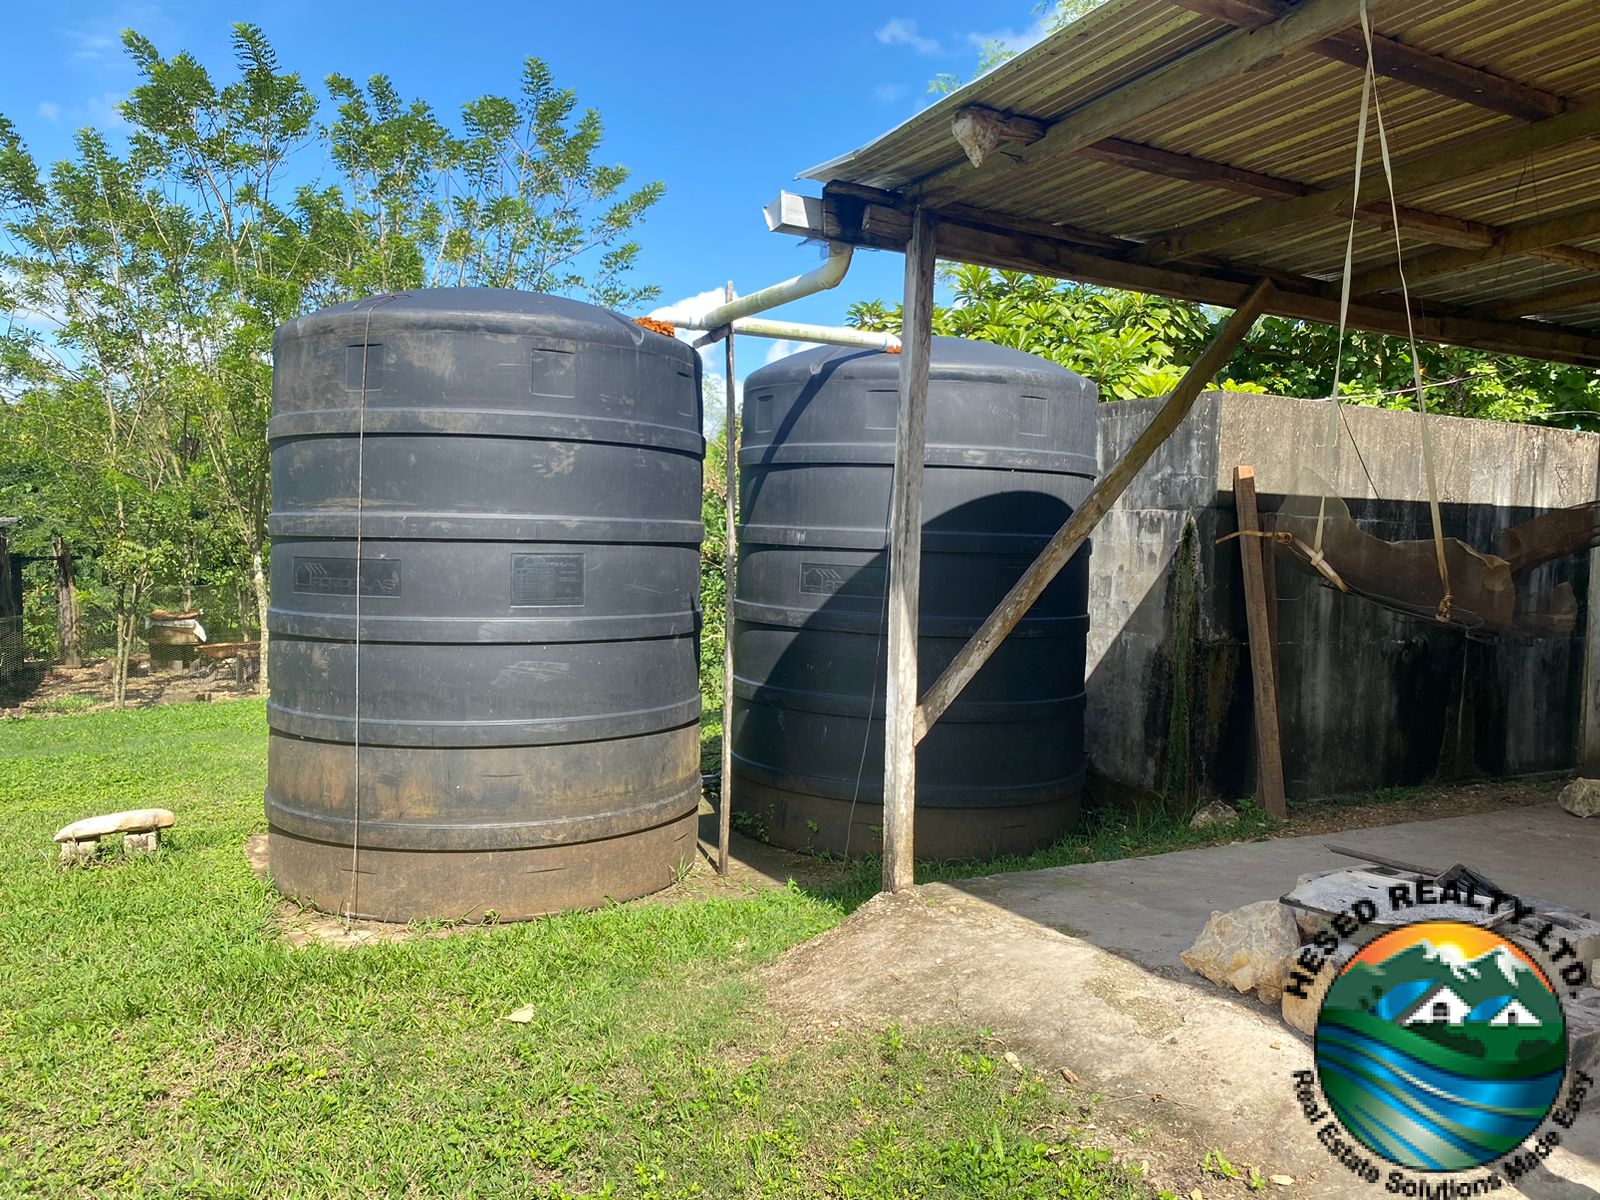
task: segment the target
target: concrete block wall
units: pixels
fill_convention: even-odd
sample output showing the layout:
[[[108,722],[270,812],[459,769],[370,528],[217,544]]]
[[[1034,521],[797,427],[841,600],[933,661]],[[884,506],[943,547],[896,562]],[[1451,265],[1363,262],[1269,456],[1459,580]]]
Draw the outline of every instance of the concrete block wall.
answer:
[[[1286,494],[1321,495],[1329,412],[1325,402],[1212,392],[1204,397],[1095,532],[1091,578],[1087,729],[1090,766],[1104,780],[1163,796],[1176,809],[1214,797],[1237,799],[1255,792],[1253,711],[1237,543],[1214,544],[1235,529],[1231,472],[1240,463],[1255,466],[1263,509],[1274,510]],[[1570,638],[1480,640],[1324,587],[1283,562],[1276,563],[1281,731],[1288,794],[1298,798],[1450,780],[1567,769],[1600,750],[1595,671],[1587,661],[1594,556],[1583,554],[1540,568],[1537,587],[1570,581],[1580,602],[1579,627]],[[1545,510],[1600,499],[1600,435],[1434,416],[1430,418],[1445,533],[1488,551],[1500,530]],[[1417,415],[1346,405],[1332,488],[1364,529],[1388,540],[1432,537]],[[1099,445],[1104,470],[1151,420],[1159,400],[1104,404]]]

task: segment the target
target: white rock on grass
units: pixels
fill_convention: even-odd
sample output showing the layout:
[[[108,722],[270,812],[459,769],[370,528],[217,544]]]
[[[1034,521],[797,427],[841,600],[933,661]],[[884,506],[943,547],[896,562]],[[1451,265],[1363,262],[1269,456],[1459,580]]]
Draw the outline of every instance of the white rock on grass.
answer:
[[[1203,830],[1211,828],[1231,826],[1237,822],[1238,814],[1231,806],[1219,801],[1214,801],[1197,811],[1189,822],[1189,829],[1194,830]]]
[[[1220,986],[1230,986],[1242,993],[1254,991],[1263,1002],[1276,1005],[1283,993],[1289,963],[1300,947],[1300,935],[1293,913],[1278,901],[1260,901],[1227,913],[1214,912],[1194,945],[1179,956],[1184,966]]]
[[[59,843],[93,840],[116,833],[140,833],[173,827],[176,816],[170,811],[159,807],[115,813],[83,819],[65,826],[55,834],[54,840]]]
[[[1559,805],[1568,812],[1579,817],[1591,817],[1600,816],[1600,780],[1578,778],[1564,788],[1559,797]]]

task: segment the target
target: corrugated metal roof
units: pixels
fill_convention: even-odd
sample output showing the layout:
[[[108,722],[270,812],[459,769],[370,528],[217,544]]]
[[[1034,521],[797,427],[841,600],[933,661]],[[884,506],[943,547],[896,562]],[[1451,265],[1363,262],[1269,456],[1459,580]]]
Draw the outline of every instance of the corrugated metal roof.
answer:
[[[1116,139],[1210,164],[1265,175],[1307,191],[1349,189],[1363,73],[1304,39],[1257,63],[1251,49],[1284,30],[1241,31],[1215,14],[1251,9],[1340,31],[1359,30],[1359,0],[1109,0],[1086,16],[870,144],[805,173],[827,185],[831,236],[883,246],[894,237],[869,231],[860,205],[931,208],[975,259],[1063,274],[1061,263],[1086,264],[1085,276],[1214,301],[1248,279],[1270,274],[1293,299],[1273,308],[1308,317],[1336,296],[1350,220],[1347,202],[1306,218],[1274,221],[1277,199],[1109,160],[1066,135],[1093,119],[1097,139],[1111,119]],[[1600,257],[1548,255],[1525,243],[1527,223],[1597,210],[1600,198],[1600,126],[1526,153],[1511,145],[1492,164],[1402,191],[1404,253],[1407,263],[1476,241],[1476,260],[1419,276],[1412,296],[1469,335],[1450,339],[1600,364],[1600,302],[1520,320],[1500,315],[1521,300],[1600,279]],[[1600,3],[1592,0],[1369,0],[1374,33],[1455,67],[1475,68],[1564,99],[1569,112],[1600,108]],[[1379,79],[1377,90],[1397,170],[1442,150],[1463,152],[1536,125],[1414,75]],[[1030,150],[1007,144],[979,171],[969,166],[951,130],[952,117],[970,106],[1034,120],[1051,134]],[[1165,260],[1146,245],[1236,217],[1257,223],[1179,261]],[[1394,235],[1382,224],[1360,223],[1356,235],[1356,273],[1394,266]],[[1116,110],[1123,99],[1170,77],[1181,83],[1159,106],[1130,103],[1124,120]],[[1399,290],[1392,285],[1365,297],[1362,320],[1389,321]],[[1558,245],[1600,251],[1599,227],[1582,235]],[[1242,65],[1221,76],[1199,77],[1208,58]],[[1368,178],[1362,200],[1387,205],[1384,186]],[[1041,225],[1072,227],[1040,246]],[[1525,242],[1510,253],[1500,243],[1516,229]],[[1368,172],[1379,162],[1375,128],[1369,141]],[[984,243],[981,233],[1015,236]],[[1580,340],[1551,338],[1566,329]],[[1109,249],[1097,234],[1121,240]]]

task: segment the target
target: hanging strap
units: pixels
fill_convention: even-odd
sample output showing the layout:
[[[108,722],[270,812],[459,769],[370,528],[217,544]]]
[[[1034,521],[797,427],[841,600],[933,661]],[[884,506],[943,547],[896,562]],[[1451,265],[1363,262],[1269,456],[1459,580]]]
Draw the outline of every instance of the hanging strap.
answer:
[[[1417,407],[1421,428],[1424,465],[1436,557],[1442,592],[1436,616],[1439,621],[1449,623],[1452,613],[1453,601],[1436,479],[1434,450],[1407,282],[1405,278],[1400,226],[1392,163],[1380,101],[1373,91],[1373,104],[1379,138],[1380,154],[1388,190],[1398,272],[1406,321]],[[1374,56],[1371,25],[1366,0],[1360,0],[1361,27],[1367,54],[1367,79],[1372,81]],[[1350,266],[1347,260],[1346,289],[1347,294]]]
[[[1353,269],[1353,255],[1358,213],[1361,201],[1361,181],[1364,168],[1369,111],[1373,94],[1374,71],[1370,49],[1364,76],[1356,148],[1352,202],[1342,278],[1338,331],[1333,380],[1329,398],[1329,422],[1327,431],[1322,493],[1314,539],[1314,552],[1321,557],[1327,509],[1336,472],[1340,425],[1339,393],[1342,369],[1342,355],[1347,333]],[[1361,1],[1364,16],[1365,0]]]

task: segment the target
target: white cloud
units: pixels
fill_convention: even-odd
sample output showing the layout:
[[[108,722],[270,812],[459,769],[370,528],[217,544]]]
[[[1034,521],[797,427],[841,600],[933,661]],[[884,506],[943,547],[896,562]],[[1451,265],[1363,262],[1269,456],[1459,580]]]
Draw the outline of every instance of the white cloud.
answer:
[[[39,116],[53,123],[59,123],[61,112],[61,106],[54,102],[45,101],[38,104],[37,111]]]
[[[91,97],[84,103],[89,123],[100,129],[107,130],[117,129],[127,124],[119,106],[127,99],[126,94],[117,92],[107,92],[98,97]]]
[[[896,83],[879,85],[873,88],[872,93],[875,100],[881,104],[893,104],[909,95],[910,89],[908,85]]]
[[[119,42],[117,38],[103,34],[89,32],[81,29],[67,30],[67,36],[73,45],[72,58],[86,62],[102,62],[112,57],[114,52],[119,48]]]
[[[989,32],[973,32],[966,35],[968,44],[981,51],[991,43],[996,43],[1003,49],[1013,54],[1018,54],[1042,40],[1050,30],[1049,21],[1042,19],[1020,33],[1009,27]]]
[[[717,287],[654,309],[647,315],[651,318],[670,322],[675,322],[702,312],[723,302],[725,297],[724,288]]]
[[[917,20],[910,18],[896,17],[886,23],[875,32],[876,41],[885,45],[905,45],[922,55],[933,56],[943,54],[944,50],[938,40],[919,34]]]

